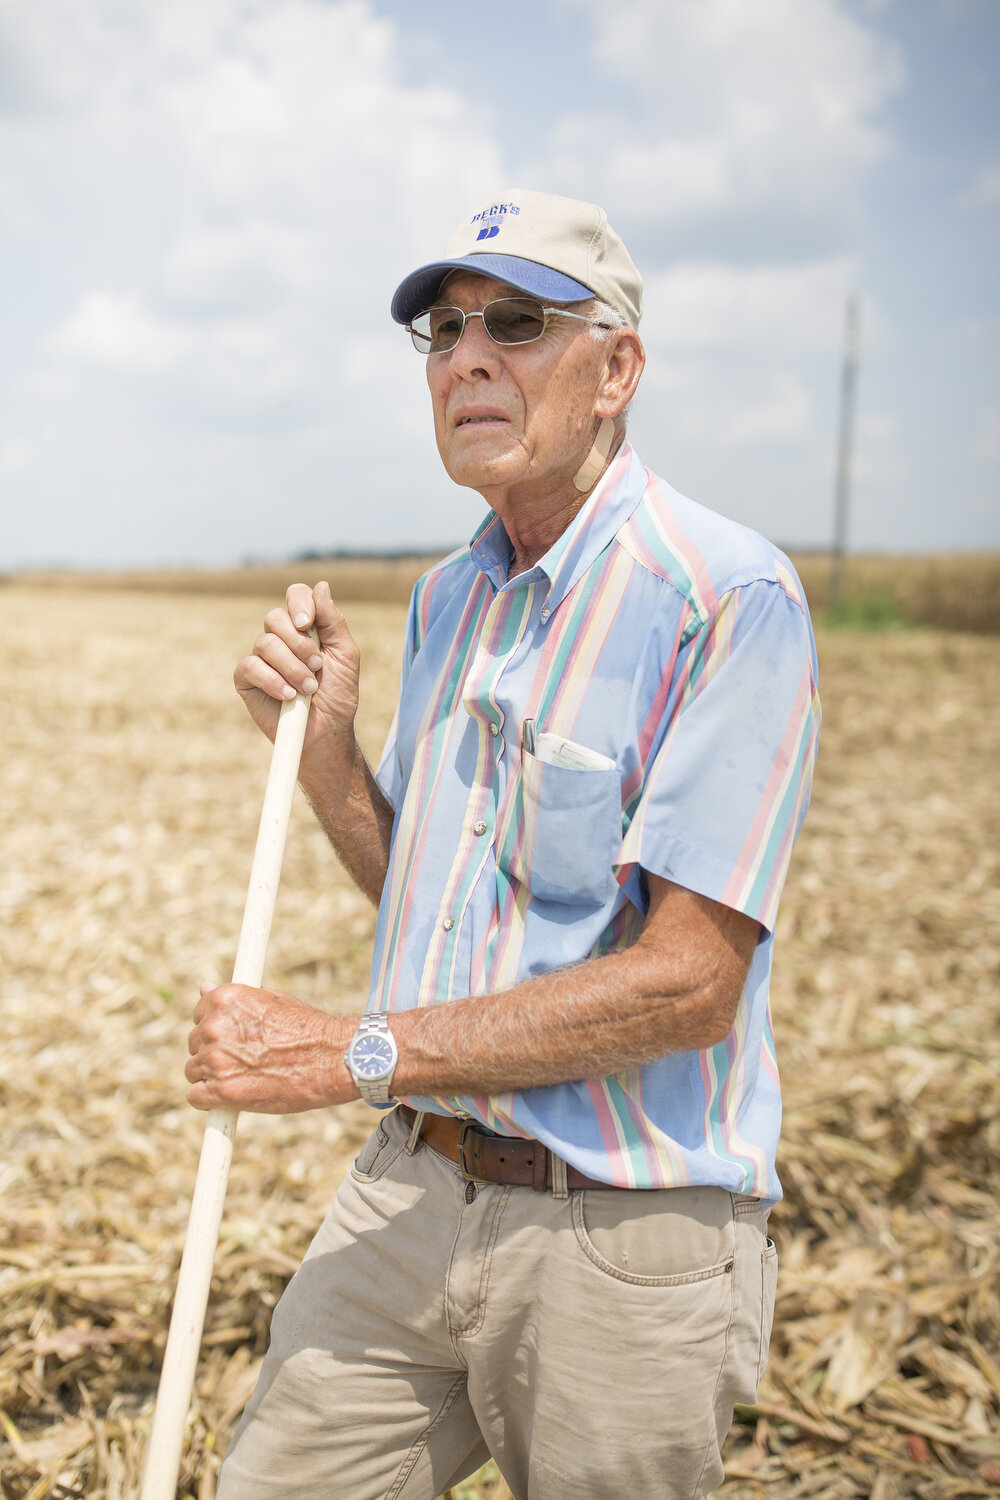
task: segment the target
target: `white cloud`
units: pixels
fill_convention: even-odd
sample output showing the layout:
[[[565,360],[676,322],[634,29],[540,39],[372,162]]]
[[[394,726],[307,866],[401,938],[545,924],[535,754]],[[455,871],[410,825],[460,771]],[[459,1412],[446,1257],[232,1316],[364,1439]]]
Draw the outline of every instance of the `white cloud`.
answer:
[[[859,447],[883,456],[912,447],[912,431],[890,438],[863,427],[864,403],[875,389],[875,314],[858,232],[870,172],[893,152],[885,108],[902,84],[900,50],[881,35],[901,9],[881,0],[538,0],[542,31],[571,30],[572,113],[556,114],[570,90],[505,80],[502,95],[485,89],[482,47],[461,71],[441,72],[454,47],[434,8],[385,0],[0,0],[0,298],[0,465],[14,530],[4,540],[9,557],[44,556],[54,534],[67,556],[230,558],[324,545],[429,544],[461,538],[482,512],[479,499],[452,490],[437,462],[420,362],[387,315],[397,278],[436,253],[451,226],[488,192],[518,179],[604,201],[646,275],[648,365],[633,426],[645,458],[724,510],[734,492],[762,508],[743,517],[771,531],[767,510],[786,496],[777,535],[801,535],[802,495],[827,492],[845,294],[856,284],[866,295]],[[996,178],[984,169],[976,191],[995,202]],[[515,171],[503,155],[506,141],[522,142]],[[488,21],[475,17],[471,33],[493,41]],[[876,399],[887,408],[897,399],[887,381]]]
[[[667,223],[713,209],[722,212],[780,204],[780,221],[832,221],[856,206],[859,176],[891,148],[878,112],[903,84],[901,52],[836,0],[702,0],[667,5],[660,0],[565,0],[568,6],[588,13],[594,27],[594,56],[627,88],[643,117],[624,123],[620,115],[583,113],[562,122],[555,150],[563,178],[581,184],[597,175],[602,193],[625,213]]]
[[[960,198],[960,205],[968,207],[994,207],[1000,203],[1000,163],[992,163],[981,167],[970,185]]]
[[[861,410],[857,420],[857,434],[851,457],[851,485],[866,484],[870,493],[900,487],[912,481],[913,466],[900,442],[899,424],[896,415],[888,410]]]
[[[176,365],[190,348],[192,340],[189,332],[160,318],[136,297],[95,290],[85,294],[67,322],[55,332],[50,341],[51,350],[56,356],[76,363],[95,366],[124,373],[151,374],[163,372]]]
[[[404,367],[403,337],[388,321],[388,301],[398,278],[436,250],[452,222],[503,176],[498,148],[457,91],[403,83],[396,28],[364,0],[175,0],[165,7],[156,0],[53,0],[31,8],[0,0],[5,113],[0,118],[0,226],[12,272],[33,289],[8,322],[0,352],[0,444],[45,433],[45,484],[65,495],[85,487],[99,499],[75,543],[88,551],[102,547],[100,509],[136,487],[147,497],[142,519],[129,528],[129,546],[144,524],[157,535],[157,507],[175,509],[198,487],[199,534],[181,546],[213,545],[212,509],[224,535],[230,493],[248,536],[230,538],[232,554],[303,546],[342,456],[377,448],[384,467],[412,443],[416,421],[427,423],[419,361]],[[400,344],[396,362],[347,357],[373,331]],[[283,473],[295,474],[296,506],[272,507]],[[370,511],[355,506],[342,519],[356,534]],[[33,510],[22,504],[18,526],[31,533]]]
[[[787,372],[776,372],[764,384],[764,388],[748,399],[744,399],[732,410],[719,413],[712,427],[718,441],[727,445],[780,442],[800,439],[807,434],[813,418],[813,402],[801,378]]]
[[[974,447],[974,456],[983,465],[992,470],[995,477],[1000,476],[1000,409],[988,411],[983,415]]]
[[[647,426],[650,412],[661,411],[660,424],[688,446],[709,445],[716,449],[776,442],[781,444],[798,443],[809,437],[815,420],[814,402],[804,381],[796,372],[760,362],[733,361],[721,366],[711,357],[667,357],[647,367],[636,403],[636,428]]]
[[[25,439],[12,439],[0,445],[0,474],[5,474],[12,477],[25,473],[30,470],[37,458],[37,450],[35,444]]]
[[[158,290],[167,303],[188,311],[210,315],[241,308],[268,309],[303,292],[319,293],[323,282],[323,266],[316,239],[305,227],[268,220],[249,220],[234,225],[198,224],[190,232],[180,235],[166,250],[161,263]]]
[[[857,275],[857,266],[847,256],[813,262],[745,267],[714,263],[680,264],[649,279],[646,286],[647,317],[643,328],[646,339],[664,349],[744,349],[758,352],[763,360],[777,351],[786,356],[816,351],[829,352],[839,346],[846,297]]]

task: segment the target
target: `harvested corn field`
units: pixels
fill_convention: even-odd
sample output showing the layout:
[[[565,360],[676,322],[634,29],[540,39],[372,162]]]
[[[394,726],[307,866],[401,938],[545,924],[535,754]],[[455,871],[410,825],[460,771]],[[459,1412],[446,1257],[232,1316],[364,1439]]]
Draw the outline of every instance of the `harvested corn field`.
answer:
[[[793,558],[814,615],[834,604],[840,615],[861,624],[901,623],[995,635],[1000,634],[1000,552],[904,557],[852,556],[844,560],[839,571],[839,598],[831,602],[833,563],[829,554],[796,554]],[[414,581],[445,549],[433,556],[395,558],[352,556],[247,565],[229,570],[191,569],[162,570],[155,573],[74,573],[74,582],[88,588],[149,592],[200,593],[278,598],[293,580],[327,578],[340,602],[372,601],[406,604]],[[36,588],[65,587],[66,573],[41,571],[23,575],[20,581]]]
[[[994,638],[907,629],[872,636],[845,629],[820,633],[825,732],[812,811],[796,855],[781,918],[774,1010],[788,1108],[780,1165],[788,1196],[771,1218],[782,1265],[770,1367],[759,1405],[738,1415],[722,1494],[731,1497],[927,1498],[997,1494],[1000,1477],[1000,1038],[997,1027],[1000,831],[994,778],[1000,758],[1000,650]],[[185,1039],[199,979],[229,977],[269,754],[231,689],[231,672],[272,599],[30,586],[13,581],[3,588],[2,992],[0,1042],[0,1490],[5,1498],[128,1497],[136,1492],[203,1123],[183,1102]],[[361,1107],[241,1122],[183,1467],[181,1494],[206,1500],[265,1344],[270,1311],[368,1125]],[[326,1006],[356,1009],[364,992],[373,912],[352,889],[300,801],[295,805],[268,966],[268,981]],[[360,734],[374,755],[392,711],[404,606],[358,602],[348,612],[366,659]],[[485,1473],[460,1489],[466,1499],[507,1494]]]

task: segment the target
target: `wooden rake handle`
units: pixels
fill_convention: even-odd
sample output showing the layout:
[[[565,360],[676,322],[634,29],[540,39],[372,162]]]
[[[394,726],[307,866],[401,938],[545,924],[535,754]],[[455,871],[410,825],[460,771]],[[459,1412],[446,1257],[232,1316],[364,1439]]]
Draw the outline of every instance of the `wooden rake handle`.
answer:
[[[175,1500],[186,1422],[193,1388],[239,1113],[217,1108],[208,1114],[147,1451],[141,1500]],[[301,695],[282,704],[264,798],[232,981],[254,987],[261,987],[290,815],[309,711],[310,698]]]

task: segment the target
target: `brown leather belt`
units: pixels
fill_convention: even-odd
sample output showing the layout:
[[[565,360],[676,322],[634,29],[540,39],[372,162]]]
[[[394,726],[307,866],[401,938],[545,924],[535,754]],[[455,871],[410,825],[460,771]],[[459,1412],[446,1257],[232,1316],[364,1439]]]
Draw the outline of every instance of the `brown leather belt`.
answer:
[[[553,1186],[552,1153],[536,1140],[492,1135],[470,1120],[425,1113],[418,1137],[440,1154],[458,1165],[465,1178],[508,1185],[529,1186],[538,1191],[546,1191]],[[588,1177],[575,1168],[566,1164],[566,1186],[570,1189],[608,1189],[612,1185]],[[399,1113],[412,1130],[418,1114],[410,1107],[401,1103]]]

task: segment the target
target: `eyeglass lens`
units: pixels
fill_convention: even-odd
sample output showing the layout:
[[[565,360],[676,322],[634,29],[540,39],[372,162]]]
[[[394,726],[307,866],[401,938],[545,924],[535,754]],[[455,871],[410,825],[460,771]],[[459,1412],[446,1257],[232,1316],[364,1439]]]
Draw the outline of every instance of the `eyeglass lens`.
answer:
[[[457,345],[464,330],[467,317],[482,316],[487,333],[498,344],[506,345],[524,343],[538,339],[544,331],[546,318],[545,311],[541,304],[530,298],[502,298],[487,304],[480,314],[474,313],[466,314],[457,307],[435,307],[413,319],[410,330],[413,343],[422,352],[447,352]]]

